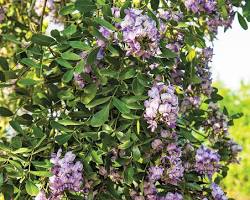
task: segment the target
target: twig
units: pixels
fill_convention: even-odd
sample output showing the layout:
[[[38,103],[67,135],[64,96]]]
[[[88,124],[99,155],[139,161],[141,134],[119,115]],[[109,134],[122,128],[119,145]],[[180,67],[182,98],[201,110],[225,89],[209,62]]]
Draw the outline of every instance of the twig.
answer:
[[[40,32],[42,32],[43,19],[44,17],[46,7],[47,1],[47,0],[44,1],[44,2],[42,14],[40,20]]]

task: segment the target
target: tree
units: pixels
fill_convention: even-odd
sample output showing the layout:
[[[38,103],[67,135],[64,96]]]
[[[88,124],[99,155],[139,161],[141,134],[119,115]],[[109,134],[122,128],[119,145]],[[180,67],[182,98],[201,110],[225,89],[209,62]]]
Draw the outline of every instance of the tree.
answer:
[[[226,108],[221,112],[217,104],[223,97],[218,94],[218,89],[213,89],[209,64],[213,54],[212,49],[207,43],[214,40],[219,27],[229,28],[236,13],[242,27],[247,29],[248,11],[249,3],[240,1],[191,1],[166,1],[148,0],[137,2],[128,1],[124,2],[118,1],[86,0],[66,1],[41,0],[37,1],[6,2],[2,9],[2,39],[7,48],[14,47],[15,52],[11,58],[1,58],[1,87],[13,90],[8,98],[16,101],[12,107],[4,106],[0,107],[0,116],[9,118],[9,125],[16,132],[10,138],[2,137],[0,145],[1,153],[1,161],[0,186],[5,199],[30,199],[34,196],[38,199],[154,199],[212,199],[219,200],[228,198],[218,184],[226,176],[229,164],[237,162],[237,155],[241,148],[229,137],[228,128],[235,117],[229,115]],[[237,7],[243,9],[243,16],[236,11]]]

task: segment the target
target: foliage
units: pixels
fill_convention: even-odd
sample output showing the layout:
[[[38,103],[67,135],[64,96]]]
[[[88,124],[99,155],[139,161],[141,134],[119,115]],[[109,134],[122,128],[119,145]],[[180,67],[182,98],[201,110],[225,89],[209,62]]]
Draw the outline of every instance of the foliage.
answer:
[[[58,199],[158,199],[187,199],[216,200],[228,199],[218,185],[226,175],[230,164],[237,161],[237,154],[242,149],[231,139],[227,129],[239,115],[230,115],[226,108],[220,110],[216,103],[224,98],[218,94],[218,89],[212,87],[211,75],[209,65],[212,58],[212,48],[207,46],[206,41],[214,41],[219,26],[227,30],[236,14],[242,27],[247,30],[246,20],[249,20],[249,1],[243,2],[239,0],[183,1],[137,1],[81,0],[71,1],[34,0],[30,1],[2,1],[0,15],[1,43],[5,49],[0,60],[0,86],[5,99],[1,102],[0,115],[8,124],[0,143],[0,190],[6,200],[13,199]],[[241,15],[238,11],[241,7],[243,11]]]
[[[248,180],[249,180],[249,140],[248,136],[250,132],[249,126],[250,122],[249,103],[250,103],[249,94],[250,88],[248,84],[242,84],[240,88],[234,91],[227,88],[220,83],[215,84],[220,88],[220,94],[225,97],[220,103],[221,106],[227,106],[229,113],[233,114],[236,113],[244,113],[243,117],[237,120],[235,120],[234,125],[229,129],[235,139],[242,145],[243,151],[240,155],[241,160],[240,165],[232,165],[229,170],[227,178],[223,181],[229,194],[237,199],[242,200],[248,200],[250,195],[249,194],[249,188],[250,188]]]

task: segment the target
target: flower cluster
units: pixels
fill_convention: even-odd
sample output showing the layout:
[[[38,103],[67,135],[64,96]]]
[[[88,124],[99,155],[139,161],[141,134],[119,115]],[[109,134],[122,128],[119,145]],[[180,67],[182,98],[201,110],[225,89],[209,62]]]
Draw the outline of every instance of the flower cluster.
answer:
[[[120,24],[121,29],[123,36],[123,41],[125,42],[126,46],[127,55],[133,55],[139,57],[145,58],[149,58],[154,55],[159,54],[160,50],[159,49],[159,43],[160,35],[158,30],[156,26],[156,22],[150,18],[146,15],[144,15],[142,10],[130,9],[126,9],[128,10],[125,10],[126,15],[124,19]]]
[[[61,158],[62,151],[61,149],[56,153],[58,154],[52,154],[51,163],[55,164],[54,165],[52,169],[53,176],[50,179],[49,183],[50,189],[54,197],[61,195],[65,190],[71,190],[77,192],[79,192],[81,189],[83,178],[82,174],[83,166],[80,161],[74,162],[76,155],[71,152],[67,152],[63,158]]]
[[[60,148],[57,153],[53,153],[51,157],[51,162],[53,166],[52,170],[53,176],[49,178],[49,186],[51,193],[50,199],[56,200],[60,200],[63,193],[68,190],[69,191],[80,192],[83,181],[82,170],[83,170],[83,166],[80,161],[74,162],[76,155],[71,152],[67,152],[63,158],[61,158],[62,154],[62,150]],[[45,199],[45,194],[41,191],[37,197],[37,200],[39,199],[40,200]]]
[[[178,99],[175,93],[174,87],[172,85],[168,85],[168,86],[163,83],[156,83],[148,92],[149,100],[146,100],[144,104],[146,108],[145,110],[144,117],[147,121],[152,132],[154,132],[157,127],[158,123],[162,122],[164,124],[168,127],[173,129],[176,125],[177,116],[178,110]]]
[[[218,171],[220,166],[219,161],[220,163],[220,158],[219,154],[215,151],[202,145],[197,151],[196,154],[195,159],[196,161],[195,166],[195,170],[199,173],[203,175],[207,175],[210,178],[212,178],[213,174]]]
[[[190,10],[195,13],[204,12],[210,13],[216,10],[216,1],[214,0],[185,0],[185,5],[188,10]]]
[[[224,192],[223,191],[220,186],[214,183],[213,182],[211,186],[212,188],[212,196],[214,200],[226,200],[228,199]]]
[[[154,182],[161,179],[162,174],[163,176],[164,168],[155,166],[154,167],[150,167],[149,170],[149,180],[152,182]]]
[[[167,196],[159,196],[157,200],[183,200],[183,196],[181,194],[177,193],[172,193],[170,192],[165,195]]]
[[[178,11],[168,10],[159,9],[158,17],[167,21],[172,20],[177,22],[181,20],[181,18],[182,20],[184,16],[182,12]]]
[[[5,16],[5,12],[3,8],[1,6],[0,9],[0,23],[4,20]]]
[[[218,105],[214,103],[210,103],[208,108],[209,114],[207,121],[205,122],[205,126],[209,128],[212,128],[213,134],[217,135],[217,136],[221,134],[226,135],[228,135],[228,117],[222,113],[219,109]]]
[[[242,146],[241,146],[233,140],[231,140],[233,139],[229,140],[227,144],[228,144],[230,152],[231,158],[231,162],[239,163],[239,160],[238,155],[241,151],[242,153],[243,148],[242,150]]]
[[[174,143],[172,143],[167,146],[167,153],[168,155],[162,158],[162,163],[164,164],[166,171],[165,169],[164,178],[167,183],[169,183],[175,185],[179,182],[180,182],[184,174],[184,167],[182,166],[182,162],[181,158],[182,154],[181,149]]]

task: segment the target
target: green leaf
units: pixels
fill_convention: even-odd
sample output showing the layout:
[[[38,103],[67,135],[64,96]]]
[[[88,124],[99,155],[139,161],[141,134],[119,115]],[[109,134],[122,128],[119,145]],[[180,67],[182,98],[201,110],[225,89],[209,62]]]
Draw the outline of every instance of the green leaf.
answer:
[[[65,132],[74,132],[61,124],[59,124],[59,123],[55,121],[51,121],[50,124],[54,129]]]
[[[125,103],[117,98],[115,97],[113,97],[112,102],[115,107],[122,113],[127,114],[131,111],[130,110],[127,106],[126,103]]]
[[[247,30],[248,29],[248,25],[246,21],[242,15],[238,12],[237,11],[238,20],[241,26],[244,30]]]
[[[55,139],[59,145],[62,145],[66,143],[72,136],[72,134],[63,134],[61,135],[57,135],[55,138]]]
[[[190,49],[188,54],[186,58],[187,58],[187,61],[192,62],[192,61],[195,57],[196,55],[196,51],[194,49]]]
[[[130,166],[129,167],[125,169],[124,174],[124,179],[127,184],[131,184],[133,182],[134,178],[134,167]]]
[[[31,39],[32,42],[38,44],[42,46],[52,46],[50,45],[55,44],[55,40],[51,37],[45,35],[39,34],[34,34]]]
[[[97,55],[100,49],[100,47],[99,47],[92,49],[92,51],[88,54],[87,59],[87,64],[92,64],[96,61]]]
[[[58,64],[66,68],[70,68],[69,69],[73,68],[71,64],[67,61],[62,58],[57,58],[56,61]]]
[[[97,86],[94,82],[94,84],[91,84],[85,87],[84,90],[84,95],[82,97],[82,101],[84,104],[88,104],[93,100],[96,95],[97,91]]]
[[[144,92],[145,88],[140,82],[137,78],[133,80],[132,85],[132,90],[135,95],[142,95]]]
[[[91,48],[91,47],[85,44],[83,43],[85,42],[79,41],[70,41],[68,42],[71,47],[75,49],[86,50],[90,50]]]
[[[86,107],[90,109],[102,104],[103,104],[110,100],[111,97],[102,97],[104,98],[97,99],[93,101],[86,105]]]
[[[9,122],[10,126],[15,130],[20,133],[23,133],[23,131],[20,125],[17,121],[12,120],[12,121]]]
[[[133,68],[125,68],[120,74],[119,78],[122,80],[124,80],[129,79],[134,77],[136,73],[136,70]]]
[[[20,80],[17,82],[21,85],[26,86],[30,86],[34,85],[38,83],[38,81],[28,78],[25,78]]]
[[[72,70],[67,71],[65,74],[64,74],[62,78],[63,82],[67,82],[66,83],[72,80],[74,73],[74,71]]]
[[[103,164],[102,156],[101,155],[96,152],[98,151],[93,151],[95,150],[91,151],[91,155],[94,161],[98,164]]]
[[[129,140],[127,141],[126,141],[118,146],[118,149],[122,149],[123,150],[127,149],[133,145],[133,142]]]
[[[78,55],[72,52],[67,51],[67,52],[62,53],[61,56],[63,59],[68,60],[76,61],[81,59],[82,58]]]
[[[179,55],[167,48],[163,48],[165,49],[161,49],[162,53],[162,55],[161,56],[169,59],[174,58],[178,56]]]
[[[140,116],[134,115],[129,113],[125,114],[123,113],[121,116],[126,119],[127,119],[131,120],[140,119]]]
[[[0,116],[3,117],[9,117],[13,115],[13,112],[9,110],[9,109],[4,107],[0,107]]]
[[[36,176],[43,177],[51,177],[53,174],[51,172],[47,171],[30,171],[30,173]]]
[[[63,35],[68,36],[70,36],[74,34],[75,32],[76,34],[77,29],[76,25],[72,24],[66,28],[62,31]]]
[[[28,148],[20,148],[15,151],[13,151],[13,154],[20,154],[27,153],[32,151],[32,149]]]
[[[75,5],[71,5],[73,4],[65,6],[62,8],[61,9],[59,12],[60,15],[67,15],[73,13],[75,10]]]
[[[109,112],[109,105],[104,106],[99,112],[98,112],[93,116],[90,122],[91,126],[95,127],[99,127],[103,125],[107,120],[108,122]]]
[[[3,70],[9,70],[9,65],[6,59],[7,58],[1,57],[0,58],[0,65]]]
[[[96,17],[94,21],[100,25],[107,28],[108,29],[115,31],[116,29],[113,25],[104,19],[98,17],[97,19]]]
[[[62,125],[67,126],[73,126],[82,125],[85,123],[83,122],[75,121],[68,119],[61,119],[63,120],[58,120],[57,122]]]
[[[39,189],[38,188],[31,180],[27,180],[25,186],[25,188],[27,192],[30,196],[35,196],[39,193]]]
[[[0,186],[1,188],[4,182],[4,179],[2,171],[0,174]]]
[[[86,14],[90,15],[96,8],[96,7],[95,3],[91,0],[77,0],[75,3],[75,5],[76,9],[85,14]]]
[[[135,146],[132,148],[133,158],[136,162],[137,161],[141,158],[141,155],[140,150],[138,146]]]
[[[159,6],[159,2],[161,1],[158,0],[151,0],[150,2],[152,9],[156,11],[157,10]]]
[[[41,66],[31,59],[29,58],[23,58],[20,62],[21,64],[26,65],[29,67],[40,68]]]

